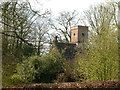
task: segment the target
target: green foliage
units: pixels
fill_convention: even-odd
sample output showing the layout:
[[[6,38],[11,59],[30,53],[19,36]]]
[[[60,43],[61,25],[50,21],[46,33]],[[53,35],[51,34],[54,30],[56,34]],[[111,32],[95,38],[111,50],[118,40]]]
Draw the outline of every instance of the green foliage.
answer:
[[[23,44],[22,52],[23,50],[23,55],[26,56],[30,56],[35,54],[35,49],[31,46],[25,44],[24,46]]]
[[[70,82],[83,81],[84,78],[85,80],[85,77],[82,72],[81,74],[77,69],[77,63],[74,61],[70,62],[66,61],[65,64],[64,69],[64,73],[59,73],[57,76],[57,80],[54,81],[57,82]]]
[[[43,60],[45,60],[45,64],[46,66],[44,70],[43,68],[43,72],[42,76],[43,82],[45,79],[45,82],[48,82],[53,80],[56,79],[56,74],[59,73],[63,72],[64,62],[64,61],[60,54],[58,53],[60,52],[53,52],[55,53],[51,53],[47,55],[42,57]]]
[[[23,82],[21,82],[20,77],[18,74],[12,74],[14,75],[10,76],[10,78],[12,85],[20,85],[21,84],[22,86]]]
[[[10,77],[14,74],[16,67],[16,65],[2,65],[2,72],[3,70],[2,75],[2,86],[10,86],[14,84],[15,83],[11,82],[11,78]]]
[[[76,68],[79,72],[84,74],[88,81],[89,80],[95,80],[99,81],[104,80],[109,80],[118,79],[118,66],[118,41],[117,37],[118,35],[117,30],[116,13],[116,3],[114,2],[107,2],[106,4],[102,4],[95,6],[94,6],[88,10],[85,14],[86,19],[87,17],[87,22],[89,25],[90,36],[87,46],[88,44],[88,50],[83,50],[82,54],[79,54],[78,57],[78,67]],[[84,55],[84,56],[82,55],[83,53]],[[83,57],[80,57],[81,56]]]
[[[89,50],[85,50],[85,57],[81,58],[79,56],[78,63],[79,67],[77,69],[85,75],[86,75],[87,80],[99,80],[97,81],[105,80],[109,80],[118,79],[118,49],[117,38],[117,34],[115,30],[113,29],[111,29],[106,26],[104,27],[102,28],[104,28],[104,32],[100,32],[102,33],[99,35],[94,35],[94,36],[91,40],[90,44],[89,45]]]
[[[34,82],[38,83],[41,82],[51,82],[55,79],[56,79],[57,72],[58,73],[63,72],[63,69],[64,61],[60,54],[57,52],[52,53],[52,52],[46,55],[41,57],[37,56],[32,56],[27,59],[21,63],[17,65],[17,74],[21,81],[25,83],[29,83]],[[15,79],[17,78],[13,76],[13,79]]]

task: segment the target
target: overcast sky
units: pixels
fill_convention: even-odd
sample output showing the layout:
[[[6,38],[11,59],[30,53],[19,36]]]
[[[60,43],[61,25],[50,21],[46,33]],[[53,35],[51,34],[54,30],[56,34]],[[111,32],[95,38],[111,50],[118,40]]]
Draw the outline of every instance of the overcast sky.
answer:
[[[44,9],[47,8],[47,9],[51,9],[51,10],[53,14],[57,14],[62,11],[66,10],[73,11],[71,10],[76,10],[81,13],[83,11],[89,9],[90,5],[98,4],[102,2],[105,2],[105,0],[36,0],[38,1],[35,5],[35,7],[39,7],[40,3]]]

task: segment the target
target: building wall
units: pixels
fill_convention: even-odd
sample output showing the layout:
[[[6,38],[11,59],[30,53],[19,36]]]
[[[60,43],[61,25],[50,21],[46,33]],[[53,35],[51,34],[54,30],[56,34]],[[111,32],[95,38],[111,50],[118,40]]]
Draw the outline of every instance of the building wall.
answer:
[[[82,43],[87,42],[88,38],[88,27],[84,26],[78,26],[78,43]]]
[[[86,46],[88,38],[88,27],[84,26],[79,26],[78,31],[79,31],[78,36],[79,36],[78,39],[78,47],[83,48],[87,48],[87,44]]]
[[[78,27],[76,26],[72,27],[71,28],[71,43],[78,43]]]
[[[76,52],[80,51],[80,56],[84,57],[84,52],[80,50],[85,47],[83,46],[85,46],[84,43],[85,42],[88,40],[88,27],[84,26],[74,26],[72,27],[71,28],[71,43],[62,43],[57,41],[57,37],[54,38],[54,42],[53,45],[52,50],[59,50],[59,51],[63,57],[67,60],[73,60],[75,58],[76,54]]]
[[[88,27],[86,26],[75,26],[71,27],[71,43],[75,43],[79,44],[82,43],[87,42],[88,38]]]

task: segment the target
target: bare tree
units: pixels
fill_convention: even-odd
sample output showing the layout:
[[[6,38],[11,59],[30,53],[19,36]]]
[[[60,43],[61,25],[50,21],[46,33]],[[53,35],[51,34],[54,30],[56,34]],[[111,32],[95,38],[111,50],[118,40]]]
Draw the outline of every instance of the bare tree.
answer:
[[[106,27],[117,28],[117,24],[116,11],[117,10],[116,7],[117,6],[116,2],[107,2],[109,3],[102,4],[95,6],[91,6],[91,8],[89,10],[85,11],[84,12],[84,16],[82,20],[87,23],[85,24],[89,26],[90,34],[92,36],[96,34],[97,35],[99,35],[103,33],[103,26]]]
[[[45,17],[43,18],[38,18],[38,20],[34,27],[33,26],[34,30],[32,33],[34,36],[33,36],[31,41],[33,41],[35,46],[36,46],[37,50],[37,54],[39,55],[43,53],[45,53],[43,52],[47,50],[45,49],[49,49],[45,47],[47,43],[48,45],[49,43],[49,38],[47,37],[49,37],[50,23],[50,17]]]
[[[6,2],[1,4],[1,18],[0,22],[2,25],[2,31],[0,32],[3,36],[3,44],[4,50],[9,51],[12,53],[16,53],[16,50],[18,53],[18,49],[19,47],[21,53],[25,45],[31,46],[30,47],[38,50],[38,54],[40,50],[36,49],[39,48],[40,48],[41,44],[39,43],[44,41],[46,41],[41,38],[40,39],[40,35],[41,37],[46,35],[48,29],[46,29],[46,27],[49,28],[47,25],[48,25],[48,23],[47,21],[49,21],[48,19],[50,16],[50,12],[47,10],[44,12],[37,11],[32,9],[32,8],[29,2],[28,3],[24,2],[20,3],[21,2]],[[36,35],[33,35],[33,32],[36,33]],[[33,40],[33,38],[36,42],[34,43]],[[44,20],[46,20],[46,21],[45,23]],[[9,50],[5,49],[8,48]],[[38,44],[35,45],[35,44],[36,43]],[[40,40],[42,39],[42,41]],[[42,46],[41,48],[43,48]]]
[[[66,42],[70,42],[71,38],[70,29],[71,26],[76,25],[79,23],[80,19],[78,17],[79,13],[75,10],[71,12],[69,11],[65,11],[61,12],[59,16],[58,15],[58,19],[57,17],[54,22],[56,22],[52,25],[53,29],[55,29],[59,34],[60,32],[59,36],[64,38]]]

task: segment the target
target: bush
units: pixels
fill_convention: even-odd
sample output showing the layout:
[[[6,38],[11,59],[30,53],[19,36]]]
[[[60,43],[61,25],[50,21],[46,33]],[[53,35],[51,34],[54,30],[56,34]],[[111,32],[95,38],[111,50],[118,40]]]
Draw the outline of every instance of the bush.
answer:
[[[65,62],[64,71],[64,73],[59,73],[57,76],[57,80],[54,81],[57,82],[74,82],[79,81],[77,82],[81,81],[86,80],[86,78],[84,74],[79,72],[77,69],[77,63],[75,61],[75,60],[71,62]]]
[[[14,64],[11,65],[7,64],[3,64],[2,67],[2,86],[9,86],[14,85],[14,82],[11,81],[11,76],[14,75],[14,74],[16,70],[16,65]],[[17,82],[16,81],[16,83],[17,83]]]
[[[65,71],[63,69],[64,65],[64,61],[60,54],[57,52],[53,52],[55,53],[51,53],[47,55],[42,57],[41,59],[45,61],[45,66],[47,67],[42,66],[44,67],[42,73],[41,77],[42,79],[41,80],[45,82],[50,82],[54,80],[55,78],[56,80],[56,77],[57,73],[61,73]]]
[[[20,84],[22,85],[23,84],[20,79],[20,76],[17,74],[13,74],[10,78],[12,85],[19,85],[17,84],[21,85]]]
[[[17,65],[17,73],[21,81],[25,82],[23,83],[34,82],[38,83],[41,82],[52,82],[55,78],[56,80],[56,76],[58,72],[59,73],[63,72],[63,69],[64,61],[60,54],[57,52],[52,52],[46,55],[41,57],[37,56],[32,56],[27,59],[21,63]]]

